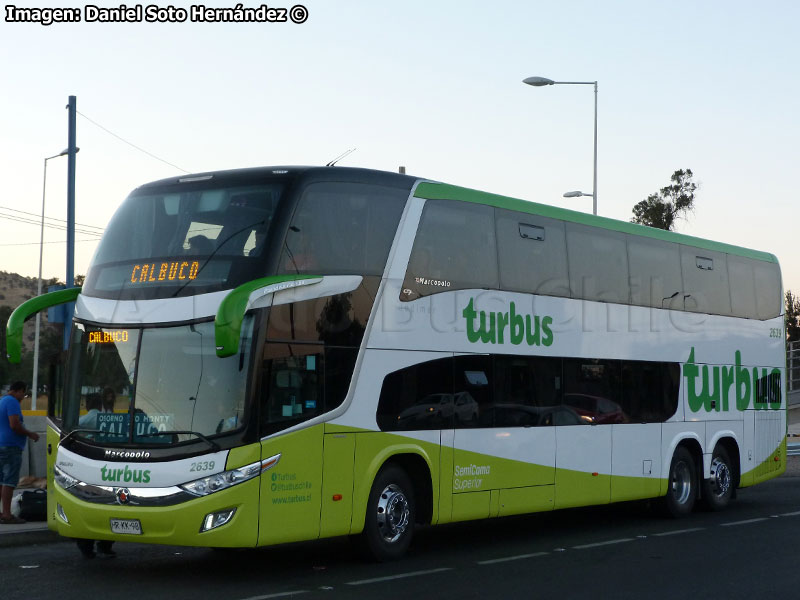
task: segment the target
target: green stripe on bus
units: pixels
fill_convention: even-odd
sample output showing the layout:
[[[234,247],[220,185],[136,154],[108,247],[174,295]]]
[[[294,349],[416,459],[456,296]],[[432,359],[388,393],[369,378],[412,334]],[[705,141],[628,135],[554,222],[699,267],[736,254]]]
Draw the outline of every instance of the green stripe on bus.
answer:
[[[446,184],[422,182],[418,185],[414,195],[419,198],[434,200],[455,200],[479,204],[571,222],[669,242],[678,243],[749,258],[766,262],[777,263],[777,258],[772,254],[659,229],[556,207]]]

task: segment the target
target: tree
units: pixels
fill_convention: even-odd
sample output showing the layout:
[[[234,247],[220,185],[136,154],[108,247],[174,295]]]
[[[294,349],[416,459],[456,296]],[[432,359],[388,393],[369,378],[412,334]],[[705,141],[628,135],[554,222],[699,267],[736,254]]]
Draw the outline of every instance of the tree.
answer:
[[[695,192],[699,186],[692,181],[693,174],[691,169],[682,169],[674,172],[671,177],[672,184],[660,189],[658,193],[652,194],[646,199],[636,204],[632,210],[634,216],[630,222],[671,231],[677,218],[683,217],[694,208]]]
[[[800,299],[793,294],[791,290],[787,290],[785,296],[785,311],[786,331],[787,341],[791,342],[800,340]]]

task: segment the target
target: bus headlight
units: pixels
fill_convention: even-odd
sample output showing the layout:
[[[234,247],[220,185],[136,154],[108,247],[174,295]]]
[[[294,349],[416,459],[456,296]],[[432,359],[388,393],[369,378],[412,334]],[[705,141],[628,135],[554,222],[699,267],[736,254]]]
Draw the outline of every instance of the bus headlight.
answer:
[[[204,496],[222,490],[251,479],[259,475],[261,471],[261,463],[257,462],[240,468],[227,471],[199,479],[180,485],[182,489],[196,496]]]
[[[200,529],[200,533],[202,533],[226,524],[231,520],[236,511],[236,508],[230,508],[215,513],[211,513],[206,516]]]
[[[57,503],[57,514],[65,523],[69,524],[69,519],[68,519],[64,510],[60,503]]]
[[[54,481],[61,487],[66,490],[78,484],[79,480],[69,475],[60,469],[56,466],[54,469]]]

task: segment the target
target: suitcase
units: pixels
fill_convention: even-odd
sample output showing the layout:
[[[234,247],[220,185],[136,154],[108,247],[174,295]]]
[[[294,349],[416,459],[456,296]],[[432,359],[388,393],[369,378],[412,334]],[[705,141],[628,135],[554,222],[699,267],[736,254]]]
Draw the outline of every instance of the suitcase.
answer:
[[[37,489],[24,491],[20,494],[19,507],[19,516],[28,521],[42,521],[47,519],[47,493],[45,490]]]

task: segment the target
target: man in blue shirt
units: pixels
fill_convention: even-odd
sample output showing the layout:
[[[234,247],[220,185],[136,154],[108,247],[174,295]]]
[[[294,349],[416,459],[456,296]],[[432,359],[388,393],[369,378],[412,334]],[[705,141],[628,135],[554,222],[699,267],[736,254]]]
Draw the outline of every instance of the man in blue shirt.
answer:
[[[14,488],[18,485],[22,453],[24,449],[27,437],[38,442],[39,435],[26,429],[23,423],[23,418],[20,404],[25,394],[26,384],[20,380],[11,384],[9,394],[0,398],[0,506],[2,510],[0,514],[0,524],[16,524],[26,522],[11,514],[11,502]]]

